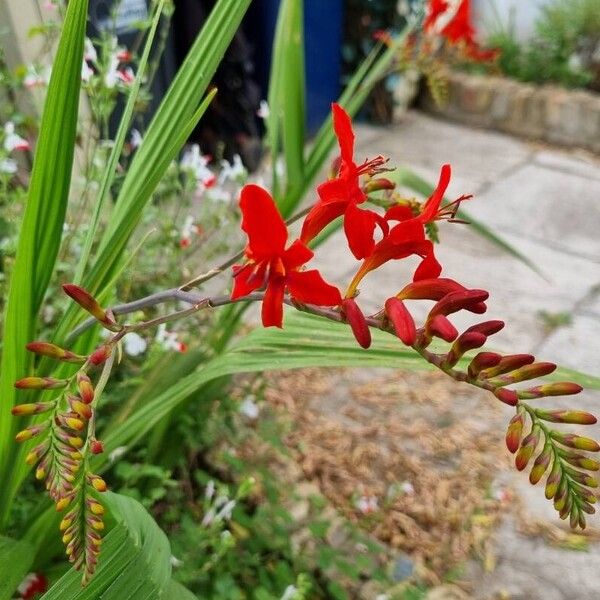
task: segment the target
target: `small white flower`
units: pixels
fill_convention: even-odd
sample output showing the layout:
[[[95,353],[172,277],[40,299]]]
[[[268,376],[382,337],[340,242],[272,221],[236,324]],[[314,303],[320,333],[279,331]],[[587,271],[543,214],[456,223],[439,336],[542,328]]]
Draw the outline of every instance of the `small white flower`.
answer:
[[[229,500],[220,510],[215,517],[216,520],[231,520],[232,512],[236,504],[236,500]]]
[[[283,595],[281,596],[280,600],[293,600],[298,591],[298,589],[293,585],[288,585],[284,591]]]
[[[356,508],[363,514],[370,514],[378,510],[378,501],[377,497],[373,496],[368,496],[364,495],[359,497],[355,504]]]
[[[254,400],[254,398],[252,395],[248,395],[243,401],[240,405],[239,412],[241,413],[249,419],[254,420],[259,416],[260,411],[259,407]]]
[[[401,483],[400,487],[400,491],[407,495],[412,495],[415,493],[415,489],[413,485],[413,484],[408,481],[405,481]]]
[[[17,172],[18,168],[17,162],[9,158],[5,158],[7,159],[0,160],[0,173],[13,174]]]
[[[145,339],[135,332],[132,332],[126,336],[123,341],[125,353],[131,356],[137,356],[145,352],[147,345]]]
[[[143,140],[143,138],[140,132],[136,129],[132,129],[131,134],[130,140],[130,144],[132,149],[137,149],[141,144]]]
[[[125,455],[128,449],[126,446],[119,446],[109,453],[108,457],[109,463],[113,463],[120,459],[123,455]]]
[[[43,4],[43,9],[49,11],[54,10],[58,7],[57,3],[52,0],[46,0]]]
[[[205,492],[205,498],[209,501],[213,498],[215,490],[215,484],[213,480],[209,480],[206,487]]]
[[[194,224],[194,219],[192,215],[188,215],[181,230],[180,245],[182,248],[186,248],[190,245],[193,234],[200,234],[200,228]]]
[[[45,86],[49,83],[51,72],[51,66],[46,67],[42,73],[38,72],[33,65],[28,65],[27,72],[24,78],[23,83],[27,89],[31,89],[35,87]]]
[[[186,352],[187,348],[186,344],[178,340],[178,334],[175,332],[167,331],[165,323],[159,325],[156,336],[156,342],[162,345],[164,349],[180,352]]]
[[[193,144],[184,154],[180,163],[181,168],[189,170],[194,173],[196,180],[206,188],[212,187],[216,181],[216,177],[208,165],[211,159],[210,155],[204,155],[201,153],[199,145]]]
[[[270,109],[268,104],[266,100],[261,100],[259,107],[256,113],[258,117],[264,120],[269,118],[270,114]]]
[[[172,567],[177,568],[183,565],[183,561],[179,559],[172,555],[171,555],[170,559],[170,563]]]
[[[219,183],[222,184],[229,180],[234,182],[245,177],[247,173],[239,154],[234,154],[232,163],[230,163],[226,160],[221,160],[221,170],[219,176]]]
[[[96,50],[94,45],[92,41],[86,36],[84,43],[84,60],[96,63],[98,59]]]
[[[89,66],[88,62],[84,59],[82,63],[81,77],[82,81],[86,83],[89,82],[94,73],[93,69]]]
[[[17,134],[15,132],[14,122],[8,121],[4,127],[4,132],[5,136],[4,143],[4,148],[7,152],[18,151],[25,151],[30,149],[29,142]]]
[[[216,511],[214,507],[211,507],[206,513],[203,518],[201,522],[202,526],[206,527],[210,526],[213,522],[215,517]]]

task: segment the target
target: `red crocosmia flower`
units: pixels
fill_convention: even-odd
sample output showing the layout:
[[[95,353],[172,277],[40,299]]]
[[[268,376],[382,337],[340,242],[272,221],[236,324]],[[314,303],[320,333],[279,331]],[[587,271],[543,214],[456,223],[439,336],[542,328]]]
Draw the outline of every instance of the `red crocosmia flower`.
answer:
[[[432,194],[424,204],[419,215],[413,216],[412,211],[409,207],[398,205],[388,210],[386,214],[386,220],[399,221],[380,242],[376,244],[372,253],[364,261],[349,286],[346,295],[353,296],[360,282],[365,275],[390,260],[405,258],[412,255],[420,256],[423,260],[417,268],[413,277],[414,281],[437,278],[440,274],[442,269],[434,255],[433,244],[426,238],[424,226],[435,220],[454,216],[457,206],[464,197],[442,208],[441,203],[450,181],[451,169],[450,165],[443,165],[437,187]]]
[[[273,326],[282,327],[284,291],[288,290],[292,298],[300,302],[322,306],[338,306],[342,300],[339,290],[325,281],[317,270],[301,270],[301,267],[313,257],[313,253],[301,240],[296,240],[286,249],[288,237],[287,228],[273,200],[267,191],[256,185],[246,185],[242,190],[240,198],[240,206],[242,214],[242,228],[248,236],[248,243],[245,252],[248,263],[234,266],[234,285],[231,298],[235,300],[261,288],[266,287],[262,308],[262,322],[265,327]]]
[[[360,186],[359,177],[363,175],[373,175],[383,171],[386,160],[381,155],[358,166],[354,161],[354,135],[350,117],[340,105],[333,103],[332,108],[334,130],[338,140],[341,156],[339,172],[336,177],[320,185],[317,189],[319,200],[308,214],[304,222],[300,238],[306,245],[327,225],[339,216],[344,216],[344,228],[350,249],[357,259],[363,259],[371,253],[375,245],[374,232],[377,223],[382,228],[384,235],[387,234],[387,223],[374,211],[357,208],[368,198]]]

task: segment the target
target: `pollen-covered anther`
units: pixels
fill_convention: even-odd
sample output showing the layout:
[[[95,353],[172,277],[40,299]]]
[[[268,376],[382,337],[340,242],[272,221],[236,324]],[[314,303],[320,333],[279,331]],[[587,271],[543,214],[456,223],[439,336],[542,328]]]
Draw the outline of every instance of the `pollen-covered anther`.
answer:
[[[405,345],[410,346],[415,344],[417,336],[415,323],[412,316],[402,301],[394,297],[386,300],[385,305],[385,315],[392,325],[396,334]]]
[[[484,334],[477,332],[465,332],[456,339],[446,357],[443,364],[446,367],[454,367],[466,352],[482,347],[488,339]]]
[[[359,306],[353,298],[347,298],[343,300],[341,307],[343,316],[346,322],[349,324],[355,338],[361,347],[368,349],[371,344],[371,333],[365,317]]]
[[[452,342],[457,338],[458,334],[457,330],[447,317],[442,314],[438,314],[427,320],[425,328],[427,336],[434,336],[442,339],[447,342]]]
[[[30,377],[26,377],[19,380],[14,383],[14,387],[18,389],[57,389],[66,387],[69,382],[65,379],[58,379],[50,377],[38,377],[32,376]]]

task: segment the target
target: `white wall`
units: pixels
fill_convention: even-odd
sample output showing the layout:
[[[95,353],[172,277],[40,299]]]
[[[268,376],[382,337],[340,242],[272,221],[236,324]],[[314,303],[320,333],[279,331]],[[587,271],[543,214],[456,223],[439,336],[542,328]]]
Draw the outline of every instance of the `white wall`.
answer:
[[[505,27],[511,21],[514,25],[518,39],[527,39],[533,31],[534,24],[539,11],[539,7],[550,2],[550,0],[473,0],[473,5],[475,16],[475,20],[484,37],[485,32],[493,31],[498,26],[498,18]]]

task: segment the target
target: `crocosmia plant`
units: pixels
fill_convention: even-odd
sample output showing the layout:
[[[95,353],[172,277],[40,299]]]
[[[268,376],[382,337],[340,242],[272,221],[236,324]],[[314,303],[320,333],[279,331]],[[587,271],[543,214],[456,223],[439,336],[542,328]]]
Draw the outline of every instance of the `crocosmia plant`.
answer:
[[[285,336],[284,306],[347,326],[365,352],[371,347],[371,329],[383,330],[452,379],[487,391],[497,400],[515,409],[507,428],[506,443],[519,470],[529,469],[529,480],[534,485],[545,477],[545,493],[562,519],[568,518],[572,528],[586,528],[586,515],[594,513],[596,479],[589,473],[600,469],[600,463],[589,455],[600,450],[598,443],[587,437],[555,428],[557,424],[595,424],[595,416],[575,409],[549,407],[547,398],[578,394],[582,386],[566,381],[532,382],[553,372],[557,365],[538,361],[530,353],[504,355],[484,349],[490,337],[505,327],[501,320],[479,320],[461,333],[451,317],[464,310],[478,319],[487,312],[488,291],[468,288],[450,277],[436,258],[434,246],[438,221],[461,222],[456,213],[467,194],[449,202],[443,199],[451,178],[451,165],[442,165],[438,185],[424,204],[403,198],[396,190],[393,181],[380,175],[392,169],[382,155],[360,163],[355,156],[352,124],[349,116],[339,104],[332,105],[333,127],[339,143],[340,157],[334,161],[331,176],[316,188],[317,202],[286,222],[280,214],[276,201],[264,187],[254,184],[244,186],[239,196],[241,228],[247,239],[244,251],[179,288],[164,291],[109,309],[79,285],[65,284],[62,290],[90,316],[69,336],[72,341],[96,323],[108,333],[100,345],[86,356],[46,341],[31,341],[26,349],[46,358],[78,365],[69,377],[27,376],[14,383],[19,390],[48,390],[47,400],[16,405],[12,412],[17,417],[42,415],[17,434],[17,442],[36,440],[26,458],[63,516],[59,525],[69,561],[82,572],[84,584],[90,580],[101,557],[105,510],[102,497],[108,485],[91,467],[92,458],[105,450],[96,434],[96,422],[102,411],[102,393],[121,353],[124,338],[204,310],[245,302],[260,302],[262,326],[282,328]],[[357,260],[357,270],[344,290],[326,281],[316,267],[318,260],[310,244],[326,227],[342,217],[346,248]],[[397,281],[397,294],[382,300],[381,309],[366,315],[360,305],[360,288],[363,278],[386,263],[413,257],[419,260],[411,281]],[[147,321],[128,322],[125,315],[144,307],[157,305],[168,299],[177,299],[188,307]],[[208,296],[192,290],[217,275],[230,278],[231,294],[223,296]],[[424,321],[416,321],[409,307],[411,300],[433,303]],[[287,226],[303,217],[299,239],[292,239]]]

